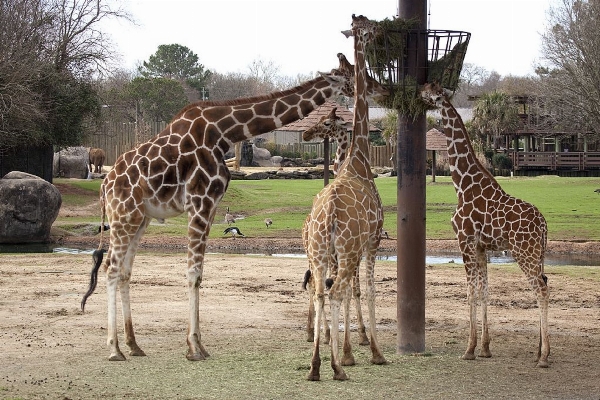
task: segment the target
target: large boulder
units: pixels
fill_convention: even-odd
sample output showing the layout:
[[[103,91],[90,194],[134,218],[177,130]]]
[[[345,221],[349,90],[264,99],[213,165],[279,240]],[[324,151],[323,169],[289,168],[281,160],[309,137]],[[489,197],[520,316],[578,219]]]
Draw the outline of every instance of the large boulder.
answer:
[[[273,165],[271,159],[271,153],[266,149],[255,146],[257,145],[252,145],[253,157],[253,162],[257,165],[261,167],[272,167]]]
[[[62,201],[60,193],[55,186],[36,176],[18,171],[13,171],[5,175],[0,181],[0,243],[37,243],[49,241],[51,227],[58,215]]]
[[[54,153],[54,160],[53,165],[54,177],[71,178],[75,178],[84,179],[88,177],[89,169],[89,149],[85,147],[70,147]]]

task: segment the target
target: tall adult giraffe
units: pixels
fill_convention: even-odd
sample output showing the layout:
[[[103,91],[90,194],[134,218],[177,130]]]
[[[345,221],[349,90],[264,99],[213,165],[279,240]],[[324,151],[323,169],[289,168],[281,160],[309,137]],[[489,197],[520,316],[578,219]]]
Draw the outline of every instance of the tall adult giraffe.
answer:
[[[537,360],[537,367],[548,367],[548,357],[550,351],[548,333],[548,309],[549,295],[546,276],[544,274],[544,258],[547,241],[547,225],[544,217],[535,206],[511,196],[504,192],[493,176],[480,163],[476,158],[463,122],[443,88],[436,84],[426,84],[423,88],[421,95],[427,102],[440,108],[447,142],[451,175],[458,198],[458,204],[452,219],[452,223],[462,254],[467,277],[467,296],[470,309],[470,331],[467,349],[462,358],[468,360],[476,359],[474,353],[477,343],[477,294],[480,298],[482,311],[482,328],[480,357],[491,357],[487,315],[488,292],[487,251],[509,250],[535,291],[540,312],[540,338]]]
[[[374,39],[378,26],[363,16],[353,16],[351,33],[354,37],[355,73],[355,99],[352,142],[346,159],[342,165],[335,180],[319,192],[314,201],[307,227],[308,246],[307,251],[314,289],[315,327],[320,327],[324,308],[324,291],[326,274],[330,264],[337,261],[337,274],[329,292],[331,315],[331,364],[335,380],[344,380],[348,377],[341,366],[355,364],[349,339],[349,307],[351,283],[363,255],[365,253],[366,288],[369,317],[370,345],[372,356],[371,362],[375,364],[386,364],[376,338],[374,270],[376,252],[380,241],[383,216],[380,198],[374,184],[369,161],[367,82],[367,75],[364,50],[365,42]],[[320,380],[320,360],[319,350],[321,329],[315,329],[311,366],[307,379]],[[344,357],[340,360],[338,347],[339,323],[339,313],[342,300],[344,301]]]
[[[340,117],[336,115],[337,107],[333,107],[328,115],[323,116],[318,122],[303,133],[303,141],[309,141],[319,138],[335,139],[338,143],[333,169],[334,175],[337,175],[341,165],[345,159],[349,144],[349,133],[347,129],[346,122]],[[360,292],[359,269],[357,266],[354,278],[352,282],[352,296],[356,307],[359,338],[359,345],[369,345],[369,340],[367,336],[361,309],[360,300],[361,292]],[[314,293],[314,285],[310,282],[311,278],[310,267],[305,276],[303,287],[309,291],[309,306],[307,326],[306,330],[307,334],[307,341],[312,342],[314,339],[314,327],[315,313],[313,297]],[[309,241],[308,234],[308,226],[310,219],[310,213],[304,223],[302,233],[305,252],[308,248]],[[337,264],[335,258],[329,261],[330,273],[330,278],[326,282],[326,286],[329,287],[328,283],[332,284],[333,278],[337,273]],[[324,313],[322,317],[325,331],[324,336],[325,342],[328,342],[330,338],[330,329]]]
[[[291,89],[262,96],[218,102],[199,102],[186,106],[163,131],[154,138],[119,157],[101,185],[102,223],[107,216],[110,224],[110,242],[104,268],[107,274],[109,360],[125,360],[118,346],[116,305],[117,287],[120,291],[126,343],[132,356],[146,355],[136,343],[130,309],[129,284],[133,262],[140,239],[152,218],[168,218],[188,212],[188,253],[187,272],[190,318],[187,335],[188,360],[202,360],[209,355],[201,343],[199,316],[199,287],[201,283],[207,238],[217,207],[229,184],[230,173],[224,161],[224,155],[233,144],[257,135],[265,133],[301,118],[333,96],[340,95],[352,96],[354,77],[341,63],[341,69],[331,71]],[[97,250],[94,255],[95,263],[88,291],[80,303],[83,311],[86,300],[95,288],[97,272],[102,262],[102,250]],[[369,93],[388,93],[375,80],[369,80],[368,87]],[[99,249],[103,246],[101,237]]]

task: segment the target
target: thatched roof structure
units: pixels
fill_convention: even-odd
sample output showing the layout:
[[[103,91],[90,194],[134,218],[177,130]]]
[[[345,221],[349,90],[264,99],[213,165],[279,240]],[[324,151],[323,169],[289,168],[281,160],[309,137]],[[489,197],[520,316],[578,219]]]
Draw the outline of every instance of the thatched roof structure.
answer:
[[[348,131],[352,131],[353,112],[344,106],[340,105],[334,101],[327,101],[322,105],[315,109],[304,118],[300,120],[296,121],[277,129],[279,131],[303,132],[318,123],[322,116],[326,116],[329,114],[332,108],[337,107],[336,115],[342,119],[346,124]],[[379,131],[379,129],[370,123],[369,130],[372,131]]]
[[[447,140],[445,134],[434,128],[431,128],[426,134],[426,150],[439,151],[447,151]]]

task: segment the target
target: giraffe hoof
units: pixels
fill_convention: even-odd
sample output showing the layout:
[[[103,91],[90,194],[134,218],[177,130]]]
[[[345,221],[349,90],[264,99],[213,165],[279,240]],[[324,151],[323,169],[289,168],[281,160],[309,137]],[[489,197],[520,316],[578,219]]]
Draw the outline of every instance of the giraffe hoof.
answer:
[[[384,365],[388,364],[387,360],[382,356],[375,356],[371,359],[371,363],[375,365]]]
[[[343,381],[348,380],[348,377],[344,371],[340,369],[340,370],[335,373],[334,374],[333,379]]]
[[[203,354],[199,352],[195,353],[188,352],[188,353],[186,356],[186,358],[190,361],[201,361],[206,359],[206,358]]]
[[[489,351],[484,351],[482,350],[479,355],[479,357],[484,358],[491,358],[492,356],[491,352],[488,350]]]
[[[461,359],[466,360],[475,360],[476,358],[474,354],[475,353],[465,353],[461,358]]]
[[[132,349],[130,350],[129,355],[134,356],[146,356],[145,352],[138,347],[139,348]]]
[[[119,351],[118,353],[112,354],[108,357],[109,361],[126,361],[126,359],[124,355]]]
[[[368,346],[370,345],[370,341],[366,338],[365,339],[361,339],[361,341],[359,343],[360,346]]]
[[[539,360],[537,363],[536,367],[541,368],[548,368],[549,366],[549,364],[547,360]]]
[[[348,356],[344,356],[341,361],[341,365],[344,366],[352,366],[356,364],[355,360],[352,354]]]
[[[320,374],[318,373],[315,374],[311,372],[311,373],[308,374],[307,379],[307,380],[312,381],[320,381]]]

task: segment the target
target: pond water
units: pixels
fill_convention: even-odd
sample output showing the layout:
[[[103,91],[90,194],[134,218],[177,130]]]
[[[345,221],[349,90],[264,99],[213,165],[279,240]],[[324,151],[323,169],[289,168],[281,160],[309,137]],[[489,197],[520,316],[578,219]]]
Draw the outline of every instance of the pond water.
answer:
[[[50,244],[0,245],[0,254],[5,253],[44,253],[91,254],[96,249],[82,248],[68,248]],[[559,255],[546,256],[545,265],[565,265],[588,266],[600,266],[600,259],[597,255],[575,254]],[[426,264],[433,264],[452,263],[463,264],[462,258],[459,253],[431,253],[426,255]],[[258,250],[255,252],[246,250],[242,251],[231,251],[209,252],[209,254],[238,254],[266,256],[285,258],[306,258],[305,253],[266,253]],[[510,255],[490,256],[488,262],[492,264],[501,264],[514,262],[514,260]],[[389,261],[396,261],[398,256],[394,253],[383,253],[379,252],[376,260]],[[171,252],[185,254],[185,249]]]

